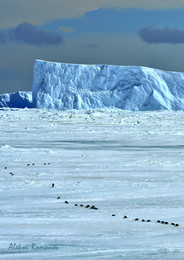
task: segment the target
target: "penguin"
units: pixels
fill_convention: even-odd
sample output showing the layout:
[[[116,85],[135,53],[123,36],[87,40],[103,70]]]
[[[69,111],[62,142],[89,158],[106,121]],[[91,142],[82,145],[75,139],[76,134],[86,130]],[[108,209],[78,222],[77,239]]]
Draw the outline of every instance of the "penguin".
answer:
[[[135,221],[138,221],[139,219],[140,218],[135,218]]]
[[[151,222],[151,220],[147,220],[147,222]]]
[[[163,223],[167,225],[169,223],[167,222]]]
[[[85,209],[86,208],[89,208],[90,206],[91,205],[86,205]]]
[[[60,199],[60,195],[59,197],[56,198],[59,199]]]
[[[50,163],[47,164],[50,165]]]
[[[27,166],[30,166],[30,164],[27,164]]]
[[[80,207],[83,207],[83,204],[80,204]]]
[[[180,226],[178,225],[180,224],[175,224],[176,227]]]
[[[4,167],[4,169],[7,169],[7,167]]]
[[[175,223],[171,223],[171,225],[175,225]]]
[[[65,204],[69,204],[69,202],[67,201],[65,201]]]
[[[161,224],[165,224],[165,222],[163,221],[161,221]]]
[[[145,222],[144,218],[143,220],[142,218],[142,222]]]
[[[157,223],[160,223],[162,221],[158,220],[157,219]]]
[[[52,189],[55,185],[54,182],[53,184],[52,182]]]
[[[115,216],[115,214],[112,214],[112,216]]]
[[[45,165],[46,165],[46,163],[42,164]]]
[[[32,163],[32,165],[35,165],[35,163]]]
[[[125,219],[128,217],[126,216],[122,217]]]
[[[76,206],[78,206],[78,204],[73,205]]]

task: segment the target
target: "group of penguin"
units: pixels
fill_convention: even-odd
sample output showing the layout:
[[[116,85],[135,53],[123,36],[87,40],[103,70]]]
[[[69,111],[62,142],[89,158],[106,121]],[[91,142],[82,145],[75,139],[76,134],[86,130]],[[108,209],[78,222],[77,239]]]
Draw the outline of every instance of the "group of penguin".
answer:
[[[151,222],[151,220],[149,219],[147,220],[143,219],[136,218],[133,220],[137,221],[146,222]],[[158,220],[157,221],[156,223],[164,224],[168,225],[169,223],[170,222]],[[94,206],[86,205],[85,208],[89,208],[97,210],[99,209],[93,205]],[[172,225],[177,227],[180,225],[175,223],[171,222],[173,223],[170,223]],[[85,206],[83,204],[77,205],[79,204],[74,204],[74,206],[78,206],[83,207]],[[126,215],[122,218],[127,219],[128,217]],[[67,201],[63,202],[66,204],[69,204],[69,202]],[[114,217],[117,215],[113,214],[111,215]],[[59,199],[62,197],[57,197],[57,199]]]
[[[34,166],[36,164],[34,163],[30,164],[29,162],[27,165],[28,166]],[[14,173],[13,172],[9,172],[10,175],[14,176]],[[50,165],[50,163],[43,163],[43,165]],[[7,165],[6,167],[5,165],[4,169],[8,169]]]
[[[77,207],[78,206],[88,208],[95,210],[99,210],[98,209],[96,206],[92,205],[93,206],[87,205],[86,206],[82,204],[78,205],[77,203],[73,205]],[[151,221],[149,218],[148,220],[142,219],[141,220],[138,218],[133,219],[136,221],[147,222],[151,222]],[[157,221],[156,223],[164,224],[168,225],[169,223],[170,222],[158,220]],[[171,224],[173,226],[177,227],[180,225],[178,224],[173,222],[169,224]],[[34,163],[30,164],[29,162],[27,165],[28,166],[32,166],[30,165],[34,166],[36,164]],[[55,183],[52,183],[51,186],[53,188],[55,187]],[[50,165],[50,163],[43,163],[43,165],[48,165],[46,164]],[[14,176],[14,173],[10,172],[10,175]],[[65,201],[65,204],[69,204],[69,202],[67,201]],[[111,215],[114,217],[117,215],[113,214]],[[123,218],[125,219],[129,217],[125,216]],[[4,169],[6,169],[9,167],[5,166]],[[62,197],[58,196],[57,199],[59,199]]]
[[[78,206],[92,209],[97,210],[99,209],[95,206],[93,205],[91,205],[93,206],[87,205],[86,206],[82,204],[78,205],[77,203],[75,204],[74,205],[74,206]],[[69,204],[69,202],[67,201],[65,201],[65,204]],[[56,198],[59,199],[60,199],[60,197]]]

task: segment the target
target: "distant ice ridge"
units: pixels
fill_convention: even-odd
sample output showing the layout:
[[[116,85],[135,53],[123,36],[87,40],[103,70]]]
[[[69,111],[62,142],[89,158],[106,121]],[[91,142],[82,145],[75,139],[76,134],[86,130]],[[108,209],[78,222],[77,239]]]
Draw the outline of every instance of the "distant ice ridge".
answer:
[[[60,110],[69,109],[85,109],[98,108],[115,107],[127,110],[137,111],[140,110],[158,110],[162,109],[171,110],[184,110],[184,73],[168,72],[150,68],[142,67],[105,65],[88,65],[70,64],[51,62],[36,60],[34,67],[34,73],[32,89],[34,107]]]
[[[0,107],[20,108],[26,108],[24,107],[31,108],[33,107],[32,98],[32,92],[26,92],[21,91],[17,92],[8,94],[4,94],[0,95]]]

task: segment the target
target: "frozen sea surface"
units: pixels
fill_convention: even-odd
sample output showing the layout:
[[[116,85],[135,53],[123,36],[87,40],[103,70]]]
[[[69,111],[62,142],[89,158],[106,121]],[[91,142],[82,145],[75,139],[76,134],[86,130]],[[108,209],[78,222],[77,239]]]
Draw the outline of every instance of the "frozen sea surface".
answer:
[[[52,111],[32,109],[1,109],[0,114],[0,207],[0,259],[39,259],[136,259],[184,259],[184,122],[184,112],[153,111],[149,112],[132,112],[115,109],[102,110],[86,110]],[[98,210],[84,208],[87,204],[96,206]],[[168,221],[169,225],[156,223],[157,220]],[[178,227],[171,225],[170,222],[179,223]],[[141,222],[142,219],[149,220],[152,222]],[[74,206],[76,203],[84,207]]]

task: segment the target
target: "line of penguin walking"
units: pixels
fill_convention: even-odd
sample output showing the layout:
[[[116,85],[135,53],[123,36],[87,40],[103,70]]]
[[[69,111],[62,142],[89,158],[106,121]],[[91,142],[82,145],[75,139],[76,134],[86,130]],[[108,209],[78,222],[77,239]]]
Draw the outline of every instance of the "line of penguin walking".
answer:
[[[170,223],[166,221],[157,220],[156,223],[164,224],[166,225],[171,224],[173,226],[177,227],[180,225],[176,223],[173,223],[175,222]],[[93,206],[87,205],[86,206],[82,204],[78,205],[79,204],[74,204],[74,206],[78,206],[82,207],[89,208],[93,209],[98,210],[98,208],[96,206],[92,205]],[[149,219],[146,220],[144,219],[135,218],[134,221],[149,222],[153,222]],[[125,215],[124,217],[123,215],[123,219],[127,219],[129,218]],[[67,201],[63,202],[66,204],[69,204],[69,202]],[[117,215],[113,214],[111,215],[114,217]],[[62,198],[60,197],[56,198],[58,199]]]
[[[79,207],[89,208],[94,210],[98,210],[98,208],[94,205],[92,205],[92,206],[88,204],[88,205],[79,204],[75,203],[74,206],[76,207],[80,206]],[[166,221],[161,220],[157,220],[156,223],[162,224],[169,225],[169,224],[176,227],[179,227],[179,224],[177,223],[172,222],[170,223]],[[134,221],[149,222],[153,222],[149,219],[143,219],[135,218]],[[27,166],[33,166],[36,164],[34,163],[28,163]],[[51,188],[54,188],[55,187],[55,183],[52,183],[51,186]],[[44,166],[49,165],[51,164],[49,163],[43,163]],[[10,175],[14,176],[14,173],[13,172],[9,172]],[[58,200],[62,198],[59,195],[57,198]],[[122,218],[127,219],[128,217],[126,215]],[[3,168],[7,170],[9,168],[6,166]],[[69,204],[69,202],[67,201],[63,202],[66,204]],[[112,217],[114,217],[117,215],[113,214],[112,213]]]

